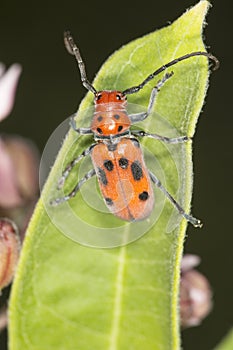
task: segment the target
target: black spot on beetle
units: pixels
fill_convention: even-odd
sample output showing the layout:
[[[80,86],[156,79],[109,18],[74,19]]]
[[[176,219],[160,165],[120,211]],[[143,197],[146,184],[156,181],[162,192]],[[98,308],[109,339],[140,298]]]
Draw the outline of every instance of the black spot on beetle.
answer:
[[[118,128],[118,132],[120,132],[123,128],[123,126],[121,124]]]
[[[117,114],[115,114],[114,117],[117,121],[118,120],[120,119],[120,116]]]
[[[112,206],[113,204],[113,200],[111,198],[107,197],[106,199],[105,197],[105,201],[107,205]]]
[[[139,161],[136,161],[131,164],[131,169],[134,180],[139,181],[143,176],[142,167]]]
[[[129,161],[128,163],[128,159],[124,158],[120,158],[119,161],[119,166],[123,169],[127,169],[128,165]]]
[[[103,119],[103,117],[102,116],[98,116],[97,120],[100,121],[104,120]]]
[[[104,166],[108,171],[112,171],[114,167],[114,165],[112,161],[110,160],[105,160],[104,162]]]
[[[138,197],[139,197],[140,200],[145,201],[149,198],[149,195],[147,191],[144,191],[140,193]]]
[[[99,167],[98,166],[98,170],[97,174],[99,179],[102,184],[106,186],[108,183],[108,182],[105,171]]]

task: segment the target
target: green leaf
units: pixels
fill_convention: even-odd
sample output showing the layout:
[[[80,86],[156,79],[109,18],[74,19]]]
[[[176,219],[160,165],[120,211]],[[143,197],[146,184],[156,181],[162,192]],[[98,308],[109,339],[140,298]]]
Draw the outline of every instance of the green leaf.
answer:
[[[107,213],[97,211],[98,207],[104,208],[97,190],[98,203],[97,208],[90,207],[96,203],[87,204],[79,192],[70,202],[73,213],[65,206],[50,208],[48,202],[58,194],[56,183],[65,164],[93,142],[89,136],[78,137],[72,129],[66,137],[43,191],[42,197],[37,206],[28,229],[10,300],[10,350],[77,349],[81,350],[180,349],[178,302],[180,261],[182,256],[184,238],[187,224],[184,219],[178,218],[171,205],[159,191],[155,189],[156,201],[155,211],[146,223],[126,224]],[[208,7],[208,1],[200,1],[197,5],[188,11],[171,25],[136,40],[123,47],[109,58],[99,72],[94,82],[95,89],[115,89],[122,90],[139,83],[157,68],[167,62],[186,53],[204,49],[202,38],[202,26]],[[166,136],[186,135],[193,136],[198,116],[202,107],[207,87],[208,71],[208,63],[206,57],[194,57],[173,66],[174,75],[161,90],[155,107],[156,113],[149,117],[141,126],[152,132],[162,133]],[[184,145],[175,145],[168,147],[154,140],[142,141],[147,150],[148,167],[158,164],[158,173],[153,169],[167,188],[181,203],[187,212],[190,208],[192,181],[191,142]],[[129,102],[138,104],[146,108],[152,88],[163,75],[160,75],[138,93],[128,97]],[[88,92],[80,107],[77,125],[83,125],[88,119],[85,111],[92,103],[93,96]],[[71,175],[65,187],[66,193],[75,185],[79,167]],[[95,181],[85,184],[89,197],[95,190]],[[97,246],[117,246],[111,249],[91,248],[90,245]],[[121,246],[125,239],[135,242]],[[63,230],[72,240],[66,237],[59,229]],[[73,214],[80,219],[73,220]]]
[[[231,350],[233,347],[233,329],[231,329],[228,333],[223,339],[218,346],[213,349],[215,350]]]

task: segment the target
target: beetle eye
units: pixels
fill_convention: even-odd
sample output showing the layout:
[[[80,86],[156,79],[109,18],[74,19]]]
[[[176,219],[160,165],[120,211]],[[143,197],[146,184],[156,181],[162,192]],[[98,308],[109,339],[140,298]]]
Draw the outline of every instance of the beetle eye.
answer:
[[[121,100],[121,96],[118,94],[117,93],[116,98],[117,100]]]
[[[96,98],[96,100],[100,100],[102,98],[102,94],[98,94]]]

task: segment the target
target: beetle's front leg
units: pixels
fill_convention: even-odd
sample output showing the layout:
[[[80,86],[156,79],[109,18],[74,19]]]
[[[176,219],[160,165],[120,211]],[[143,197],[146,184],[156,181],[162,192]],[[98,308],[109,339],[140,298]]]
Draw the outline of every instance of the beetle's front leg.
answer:
[[[170,73],[166,73],[162,79],[158,81],[158,82],[154,88],[152,89],[149,102],[147,109],[147,111],[129,115],[130,120],[132,124],[142,121],[148,117],[151,113],[155,104],[157,96],[161,88],[170,77],[175,73],[172,72],[168,72]]]
[[[71,116],[70,121],[70,125],[74,131],[78,133],[79,134],[84,135],[88,135],[93,134],[92,130],[89,128],[78,128],[76,127],[76,123],[74,117],[76,115],[72,115],[74,116]]]

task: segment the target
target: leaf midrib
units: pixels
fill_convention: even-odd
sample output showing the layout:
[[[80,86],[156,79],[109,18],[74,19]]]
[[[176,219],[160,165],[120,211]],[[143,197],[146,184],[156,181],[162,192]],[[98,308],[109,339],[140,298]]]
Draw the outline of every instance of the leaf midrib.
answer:
[[[116,277],[115,292],[115,296],[113,305],[113,320],[110,332],[110,341],[109,350],[117,350],[118,338],[119,336],[120,322],[122,311],[123,286],[126,261],[126,246],[124,246],[120,248],[120,253],[118,256],[118,268]]]

